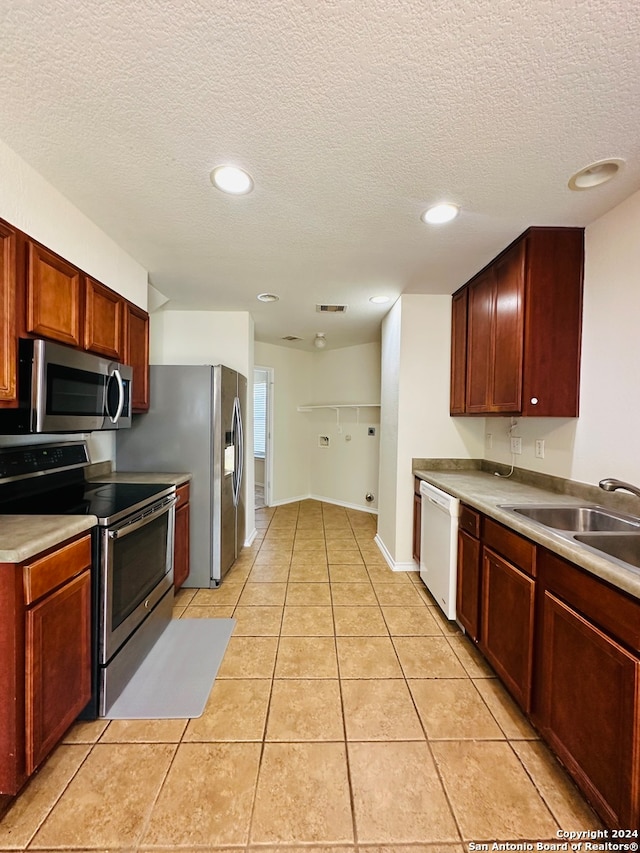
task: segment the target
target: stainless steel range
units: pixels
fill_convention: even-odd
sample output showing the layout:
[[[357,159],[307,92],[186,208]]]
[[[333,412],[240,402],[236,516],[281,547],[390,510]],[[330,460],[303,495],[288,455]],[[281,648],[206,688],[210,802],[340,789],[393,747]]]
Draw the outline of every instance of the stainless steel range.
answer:
[[[93,530],[92,626],[93,648],[93,693],[91,701],[81,716],[86,719],[104,716],[170,620],[173,600],[173,545],[175,518],[175,486],[166,484],[94,483],[86,481],[85,470],[89,463],[86,442],[75,442],[0,449],[0,514],[34,514],[96,515],[99,525]]]

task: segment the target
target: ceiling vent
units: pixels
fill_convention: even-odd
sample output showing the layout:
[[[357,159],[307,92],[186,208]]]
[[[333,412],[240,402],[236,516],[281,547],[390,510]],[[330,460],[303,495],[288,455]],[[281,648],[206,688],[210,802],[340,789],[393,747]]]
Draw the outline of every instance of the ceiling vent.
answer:
[[[293,335],[289,335],[281,338],[282,340],[289,341],[289,342],[302,340],[302,338],[298,336]]]
[[[316,311],[319,313],[325,313],[342,314],[346,312],[348,307],[347,305],[335,304],[316,304]]]

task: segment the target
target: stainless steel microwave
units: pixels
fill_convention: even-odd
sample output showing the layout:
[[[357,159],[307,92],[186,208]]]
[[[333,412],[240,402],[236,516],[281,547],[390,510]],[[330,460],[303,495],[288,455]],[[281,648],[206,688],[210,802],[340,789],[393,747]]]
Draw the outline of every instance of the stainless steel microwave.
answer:
[[[87,432],[97,430],[108,430],[131,426],[132,368],[95,355],[43,340],[19,339],[18,391],[19,403],[17,409],[0,409],[0,434],[22,434],[70,432]]]

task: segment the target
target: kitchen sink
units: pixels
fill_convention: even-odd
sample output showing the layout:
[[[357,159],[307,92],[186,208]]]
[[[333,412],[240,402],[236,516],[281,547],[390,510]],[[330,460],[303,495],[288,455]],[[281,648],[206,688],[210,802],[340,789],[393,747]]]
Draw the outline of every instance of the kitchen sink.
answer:
[[[598,506],[563,506],[543,505],[539,506],[529,505],[509,505],[501,508],[510,510],[544,526],[557,530],[577,532],[614,532],[637,531],[640,538],[640,518],[613,512]]]
[[[634,533],[593,533],[574,534],[573,538],[577,541],[628,565],[640,568],[640,532]]]

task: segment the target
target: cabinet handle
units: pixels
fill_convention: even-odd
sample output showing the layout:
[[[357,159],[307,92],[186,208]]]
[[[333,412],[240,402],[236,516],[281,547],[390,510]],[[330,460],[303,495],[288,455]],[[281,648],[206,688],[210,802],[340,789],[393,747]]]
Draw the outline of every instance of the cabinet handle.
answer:
[[[530,401],[532,405],[537,405],[538,403],[538,398],[536,397],[532,397]]]

